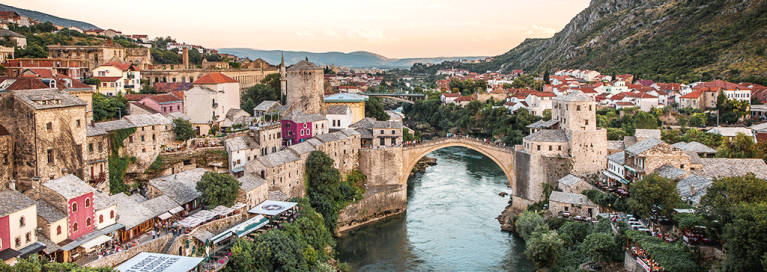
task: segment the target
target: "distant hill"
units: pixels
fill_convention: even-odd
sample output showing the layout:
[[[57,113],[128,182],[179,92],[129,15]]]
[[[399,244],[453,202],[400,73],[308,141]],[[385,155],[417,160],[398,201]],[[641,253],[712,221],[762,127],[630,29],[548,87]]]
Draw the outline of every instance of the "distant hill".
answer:
[[[54,24],[63,26],[68,27],[73,26],[78,27],[84,30],[93,29],[101,29],[94,25],[85,22],[67,19],[40,12],[19,8],[2,4],[0,4],[0,11],[14,11],[24,16],[37,20],[41,22],[45,22],[49,21]]]
[[[333,64],[341,66],[360,68],[367,68],[371,67],[382,68],[408,68],[417,63],[440,63],[444,61],[449,61],[465,59],[476,59],[485,58],[480,56],[466,57],[448,57],[426,58],[413,58],[395,59],[389,58],[376,54],[362,51],[346,53],[338,52],[315,53],[302,51],[284,51],[285,59],[287,65],[293,64],[308,57],[309,61],[313,62],[320,65],[329,65]],[[253,60],[260,58],[271,64],[276,65],[280,63],[281,55],[283,51],[275,50],[262,50],[242,48],[223,48],[217,50],[221,53],[227,53],[242,57],[247,57]]]
[[[530,72],[541,72],[546,69],[551,71],[559,69],[593,69],[604,73],[629,73],[665,82],[706,80],[716,77],[735,80],[748,80],[767,77],[767,0],[731,1],[725,0],[592,0],[589,6],[577,15],[560,31],[551,38],[543,40],[528,40],[506,53],[495,57],[491,63],[455,67],[477,71],[501,69],[506,72],[516,68]]]

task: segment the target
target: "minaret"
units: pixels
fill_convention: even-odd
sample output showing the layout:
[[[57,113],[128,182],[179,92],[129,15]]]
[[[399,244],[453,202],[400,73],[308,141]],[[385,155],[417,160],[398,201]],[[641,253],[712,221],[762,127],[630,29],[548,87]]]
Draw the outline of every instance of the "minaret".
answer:
[[[286,68],[284,60],[284,51],[282,54],[280,68],[280,75],[281,101],[283,100],[282,97],[284,97],[288,94],[286,93],[287,89],[287,81]]]

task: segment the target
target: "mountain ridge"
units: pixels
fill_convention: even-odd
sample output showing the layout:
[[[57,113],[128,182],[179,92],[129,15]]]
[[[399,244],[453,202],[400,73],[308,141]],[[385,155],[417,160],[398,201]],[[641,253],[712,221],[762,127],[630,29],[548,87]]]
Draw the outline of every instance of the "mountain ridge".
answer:
[[[67,27],[74,26],[80,28],[84,30],[95,29],[100,29],[100,28],[92,24],[86,22],[75,20],[63,18],[45,13],[36,11],[19,8],[3,4],[0,4],[0,11],[14,11],[22,15],[39,21],[43,23],[49,21],[54,24],[63,26]]]
[[[409,68],[414,64],[419,62],[424,63],[438,63],[449,60],[474,59],[486,58],[482,56],[450,57],[418,58],[389,58],[379,54],[365,51],[355,51],[347,53],[334,51],[318,53],[305,51],[293,51],[265,50],[246,48],[222,48],[217,50],[221,53],[227,53],[243,57],[247,57],[253,60],[260,58],[272,64],[279,64],[282,52],[284,52],[286,64],[290,65],[308,57],[310,61],[314,62],[321,65],[329,65],[333,64],[341,66],[356,68],[367,68],[371,67],[382,68]]]

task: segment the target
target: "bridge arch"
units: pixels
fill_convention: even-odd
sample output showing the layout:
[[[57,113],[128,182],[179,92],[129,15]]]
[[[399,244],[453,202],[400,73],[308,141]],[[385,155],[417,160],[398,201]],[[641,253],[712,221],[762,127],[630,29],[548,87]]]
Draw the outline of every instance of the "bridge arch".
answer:
[[[400,180],[400,184],[406,184],[410,173],[420,159],[433,151],[448,147],[458,146],[474,150],[486,156],[495,162],[503,171],[513,191],[517,190],[515,184],[514,161],[514,151],[513,147],[501,147],[491,144],[486,144],[479,140],[468,138],[455,137],[445,139],[426,141],[413,146],[403,147],[403,162]]]

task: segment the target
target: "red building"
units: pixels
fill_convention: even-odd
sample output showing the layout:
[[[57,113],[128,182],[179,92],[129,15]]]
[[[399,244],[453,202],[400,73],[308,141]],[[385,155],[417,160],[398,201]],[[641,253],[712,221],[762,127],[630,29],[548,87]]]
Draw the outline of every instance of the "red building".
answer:
[[[72,240],[89,233],[95,229],[95,212],[93,199],[94,189],[76,176],[70,174],[66,176],[43,183],[41,187],[40,196],[47,201],[62,211],[66,211],[68,222],[68,237]]]

